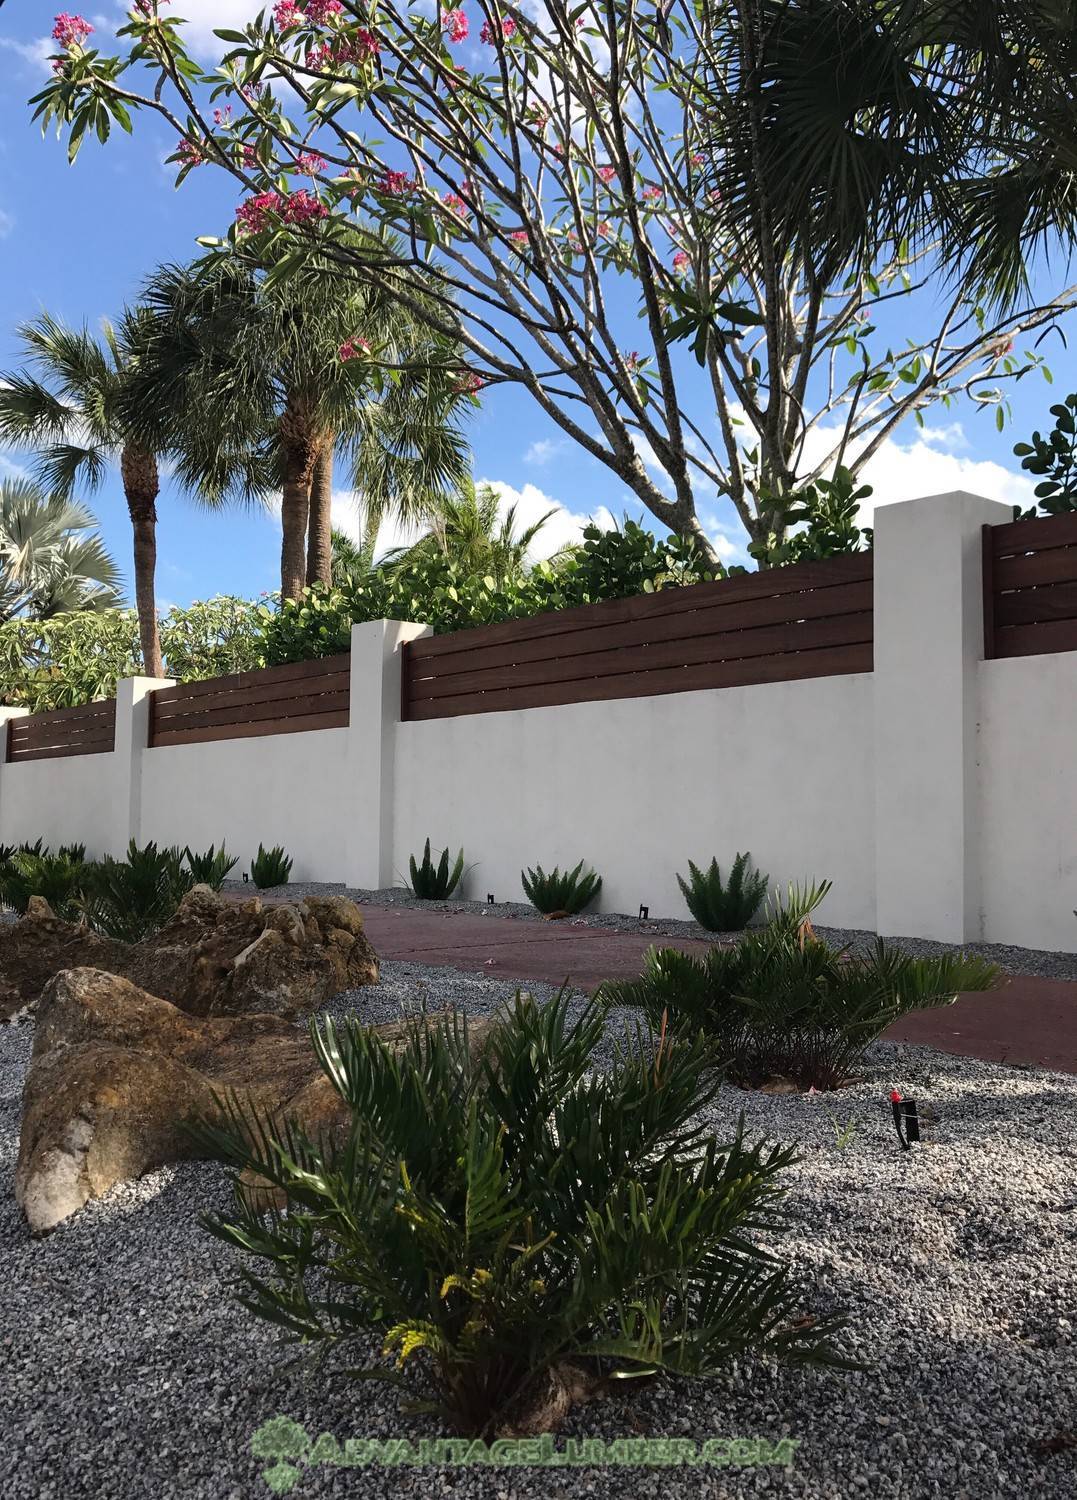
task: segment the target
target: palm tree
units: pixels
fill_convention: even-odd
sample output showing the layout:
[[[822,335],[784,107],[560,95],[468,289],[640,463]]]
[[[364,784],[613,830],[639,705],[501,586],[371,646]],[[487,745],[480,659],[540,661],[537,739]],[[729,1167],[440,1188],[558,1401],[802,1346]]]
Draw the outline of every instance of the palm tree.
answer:
[[[377,510],[417,506],[420,489],[428,510],[467,473],[467,450],[456,420],[468,396],[455,388],[454,349],[422,328],[387,292],[356,286],[316,260],[284,282],[264,275],[235,256],[221,256],[195,267],[161,267],[144,290],[155,319],[153,349],[141,362],[133,400],[143,419],[156,412],[158,441],[174,456],[182,479],[215,501],[237,492],[262,499],[279,488],[282,520],[281,596],[296,599],[309,581],[331,582],[332,556],[330,512],[334,455],[339,452],[350,461],[356,486]]]
[[[97,532],[97,519],[87,508],[60,495],[46,495],[29,480],[17,479],[0,483],[0,623],[23,613],[36,620],[79,610],[98,611],[118,606],[121,602],[119,571]]]
[[[557,510],[553,507],[521,531],[517,531],[517,506],[510,505],[503,516],[499,515],[500,502],[497,490],[487,483],[477,488],[470,475],[457,495],[442,502],[428,532],[410,547],[394,549],[382,560],[386,568],[401,568],[432,554],[441,554],[466,574],[493,576],[499,588],[524,572],[532,543]]]
[[[156,502],[159,491],[158,452],[144,441],[136,425],[126,416],[126,392],[148,330],[146,312],[127,310],[116,326],[105,322],[100,341],[85,328],[72,330],[46,312],[22,327],[19,333],[27,355],[27,368],[0,376],[0,440],[37,451],[35,470],[44,488],[53,496],[69,500],[80,480],[93,491],[104,481],[110,462],[117,460],[133,532],[135,598],[144,671],[151,676],[162,676],[162,663],[155,602]]]

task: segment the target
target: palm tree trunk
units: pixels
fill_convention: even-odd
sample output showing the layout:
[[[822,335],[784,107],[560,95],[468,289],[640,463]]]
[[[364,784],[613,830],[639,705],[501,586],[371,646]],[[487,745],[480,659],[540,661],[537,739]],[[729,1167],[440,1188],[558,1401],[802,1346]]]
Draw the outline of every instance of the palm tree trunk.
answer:
[[[282,511],[281,593],[283,599],[299,599],[306,584],[306,545],[311,483],[319,446],[312,428],[308,403],[302,396],[292,394],[279,420],[279,433],[283,464]]]
[[[314,468],[310,491],[306,582],[308,586],[318,582],[330,587],[332,580],[332,544],[331,511],[334,443],[331,437],[327,437],[320,448]]]
[[[156,499],[159,492],[159,478],[155,455],[127,443],[121,451],[121,474],[133,532],[134,585],[144,675],[160,678],[164,675],[155,598],[156,538]]]

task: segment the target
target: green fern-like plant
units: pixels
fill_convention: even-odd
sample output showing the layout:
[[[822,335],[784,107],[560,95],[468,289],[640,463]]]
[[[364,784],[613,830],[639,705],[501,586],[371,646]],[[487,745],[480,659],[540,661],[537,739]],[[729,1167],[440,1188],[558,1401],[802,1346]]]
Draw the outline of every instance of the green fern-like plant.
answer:
[[[728,946],[716,946],[698,957],[671,949],[649,950],[641,978],[603,984],[600,994],[608,1003],[641,1008],[653,1024],[667,1022],[674,1032],[708,1037],[716,1060],[736,1084],[754,1088],[776,1078],[792,1081],[801,1091],[837,1089],[856,1075],[866,1048],[900,1017],[914,1010],[951,1004],[959,992],[989,990],[997,980],[997,968],[983,960],[958,953],[917,959],[879,941],[867,956],[829,945],[813,935],[808,918],[830,886],[826,883],[803,891],[792,887],[787,901],[776,901],[767,924]]]
[[[183,851],[176,846],[160,848],[152,841],[140,848],[133,839],[129,845],[126,859],[121,861],[108,856],[88,867],[82,909],[88,923],[103,935],[132,944],[153,935],[171,919],[183,897],[193,884],[193,878],[183,862]]]
[[[64,920],[77,921],[81,913],[81,901],[90,869],[81,858],[74,858],[70,852],[62,851],[56,854],[17,848],[0,863],[0,904],[24,916],[32,896],[43,897],[57,916]]]
[[[749,925],[763,903],[768,888],[768,875],[750,869],[750,853],[744,852],[736,855],[725,885],[716,858],[712,858],[708,869],[702,870],[689,860],[689,881],[678,875],[677,880],[690,911],[700,925],[710,931],[721,932],[739,931]]]
[[[538,911],[545,914],[562,913],[574,915],[584,910],[597,896],[603,881],[592,869],[585,870],[582,859],[573,869],[561,872],[557,866],[547,874],[540,865],[521,872],[521,880],[525,894]]]
[[[250,872],[252,881],[260,889],[267,889],[288,884],[293,862],[281,845],[267,851],[260,842],[257,853],[251,863]]]
[[[230,872],[238,863],[238,857],[229,856],[223,844],[218,851],[213,844],[204,853],[196,854],[188,845],[184,851],[187,864],[195,883],[209,885],[214,891],[219,891]]]
[[[448,847],[444,849],[436,866],[431,857],[431,843],[428,837],[425,842],[423,858],[420,864],[412,854],[409,862],[411,891],[417,898],[427,900],[443,900],[448,898],[459,884],[464,870],[464,849],[459,851],[455,861],[451,866]]]
[[[705,1045],[637,1031],[626,1036],[608,1072],[594,1072],[592,1054],[605,1026],[601,1007],[591,1002],[574,1019],[564,992],[542,1005],[519,995],[480,1046],[461,1016],[411,1026],[395,1047],[352,1019],[311,1024],[318,1063],[344,1105],[345,1129],[313,1139],[277,1114],[255,1113],[237,1096],[218,1102],[218,1115],[193,1127],[196,1149],[275,1185],[287,1195],[288,1213],[256,1204],[237,1184],[235,1208],[201,1222],[244,1258],[238,1298],[252,1313],[321,1348],[380,1340],[384,1359],[360,1373],[398,1383],[403,1365],[423,1380],[442,1419],[457,1431],[488,1437],[544,1401],[565,1362],[601,1377],[668,1371],[687,1378],[711,1376],[750,1349],[793,1361],[844,1364],[833,1340],[841,1319],[804,1317],[803,1290],[776,1252],[784,1171],[795,1158],[791,1148],[715,1138],[703,1112],[717,1090]]]

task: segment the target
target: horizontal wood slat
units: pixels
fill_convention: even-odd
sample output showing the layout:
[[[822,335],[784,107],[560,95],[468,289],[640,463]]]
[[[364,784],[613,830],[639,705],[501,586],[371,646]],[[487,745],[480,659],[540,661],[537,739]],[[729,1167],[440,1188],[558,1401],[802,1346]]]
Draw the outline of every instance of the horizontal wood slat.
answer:
[[[411,642],[403,658],[402,717],[419,719],[649,695],[873,670],[873,570],[871,554],[858,554],[606,603]]]
[[[151,696],[149,744],[151,748],[202,742],[343,727],[348,723],[350,695],[350,656],[340,655],[255,671],[244,672],[160,690]]]
[[[1077,649],[1077,513],[1007,523],[990,529],[989,547],[985,548],[985,658],[1004,658]]]
[[[112,752],[114,747],[116,706],[115,699],[110,699],[75,707],[22,716],[9,721],[6,743],[6,760],[10,763],[19,763],[30,760]]]

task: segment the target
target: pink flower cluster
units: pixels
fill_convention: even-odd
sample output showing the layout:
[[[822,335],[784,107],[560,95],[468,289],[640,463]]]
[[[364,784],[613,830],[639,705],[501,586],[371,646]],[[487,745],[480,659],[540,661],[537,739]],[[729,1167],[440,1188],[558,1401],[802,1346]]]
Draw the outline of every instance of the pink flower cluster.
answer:
[[[228,105],[223,108],[215,108],[213,117],[215,125],[219,127],[227,127],[231,125],[232,121],[232,106]]]
[[[281,211],[286,224],[300,225],[317,221],[327,217],[328,211],[325,205],[307,189],[301,189],[291,194],[285,201]]]
[[[459,43],[465,41],[469,34],[469,19],[462,8],[448,10],[444,13],[442,19],[442,28],[451,43]]]
[[[659,200],[663,197],[663,189],[654,183],[646,187],[641,195],[644,202]]]
[[[153,14],[153,9],[152,0],[134,0],[133,10],[147,18]],[[158,4],[169,3],[169,0],[158,0]]]
[[[315,152],[303,152],[298,155],[295,165],[298,170],[307,172],[312,174],[324,172],[327,166],[325,159],[319,154]]]
[[[672,260],[672,267],[675,273],[682,274],[688,270],[690,263],[690,257],[687,252],[680,250],[675,253]]]
[[[466,219],[470,217],[470,206],[458,193],[450,192],[444,195],[442,201],[445,207],[461,218]]]
[[[306,0],[305,8],[308,20],[316,25],[326,25],[331,17],[342,14],[344,8],[340,0]]]
[[[520,229],[510,233],[508,237],[512,243],[523,246],[528,246],[530,242],[530,238],[528,232],[524,229]]]
[[[283,32],[304,23],[306,19],[304,11],[292,0],[277,0],[274,10],[274,21],[278,31]]]
[[[252,169],[258,168],[261,164],[258,154],[257,147],[251,143],[247,142],[242,144],[242,163],[245,168]]]
[[[177,152],[183,165],[190,168],[202,164],[206,158],[200,146],[190,138],[184,137],[178,143]]]
[[[377,190],[384,196],[397,197],[405,197],[411,194],[415,185],[412,179],[406,172],[390,169],[386,169]]]
[[[62,48],[68,49],[74,45],[81,45],[95,29],[81,16],[61,12],[55,19],[52,37]]]
[[[609,184],[617,175],[616,168],[611,165],[604,165],[597,168],[597,174],[603,183]]]
[[[236,221],[243,230],[250,234],[260,233],[268,226],[269,216],[281,210],[283,201],[280,195],[274,191],[268,191],[246,200],[238,206],[236,213]]]
[[[364,338],[354,337],[345,340],[339,347],[339,358],[343,363],[363,356],[370,352],[370,345]]]
[[[637,351],[629,351],[624,354],[623,359],[625,366],[629,373],[637,373],[643,362],[643,356]]]
[[[502,20],[500,30],[502,40],[510,40],[517,32],[517,23],[513,18],[509,17]],[[488,21],[484,21],[480,34],[480,41],[489,45],[495,43],[496,33]]]
[[[481,376],[476,371],[463,371],[453,380],[453,389],[459,393],[470,394],[475,394],[482,389],[485,383]]]
[[[361,28],[353,37],[338,37],[331,41],[323,42],[307,53],[306,62],[309,68],[318,69],[330,64],[337,68],[349,65],[364,63],[380,54],[380,43],[373,33]]]

